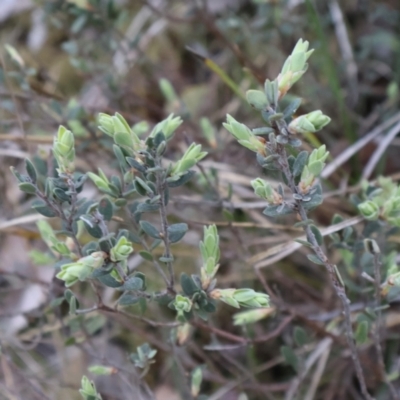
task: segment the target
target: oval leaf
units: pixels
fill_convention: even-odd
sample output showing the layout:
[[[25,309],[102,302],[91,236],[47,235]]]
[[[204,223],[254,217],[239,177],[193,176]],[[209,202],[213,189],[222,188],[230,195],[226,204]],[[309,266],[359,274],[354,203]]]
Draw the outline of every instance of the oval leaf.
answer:
[[[105,220],[110,221],[113,215],[113,206],[110,200],[106,197],[105,197],[101,199],[101,200],[98,207],[98,211],[102,214]]]
[[[248,90],[246,93],[246,98],[249,104],[253,107],[260,111],[266,109],[268,103],[266,95],[262,92],[258,90]]]
[[[34,209],[39,213],[49,218],[54,217],[57,215],[55,211],[48,206],[44,201],[40,200],[35,200],[32,204],[32,208]]]
[[[23,182],[18,185],[20,190],[26,193],[31,194],[35,194],[36,192],[36,187],[34,184],[27,182]]]
[[[323,237],[321,233],[318,228],[314,225],[310,225],[310,228],[314,235],[318,244],[321,245],[323,244]]]
[[[31,161],[29,159],[25,159],[25,164],[26,170],[33,183],[36,183],[37,177],[37,173],[35,168]]]
[[[177,223],[179,224],[174,224],[168,227],[168,236],[171,243],[175,243],[182,239],[188,229],[188,225],[185,223]]]
[[[193,281],[191,277],[184,273],[182,273],[181,276],[180,281],[182,289],[187,296],[191,296],[199,290],[197,286]]]
[[[293,174],[295,177],[299,176],[302,172],[307,161],[308,157],[308,152],[306,151],[301,151],[297,156],[293,166]]]
[[[122,306],[126,306],[133,305],[139,302],[140,298],[129,293],[125,293],[119,298],[118,303],[118,304]]]
[[[150,223],[146,221],[140,221],[140,225],[143,231],[148,235],[153,238],[158,239],[160,238],[160,234],[156,227],[154,226]]]

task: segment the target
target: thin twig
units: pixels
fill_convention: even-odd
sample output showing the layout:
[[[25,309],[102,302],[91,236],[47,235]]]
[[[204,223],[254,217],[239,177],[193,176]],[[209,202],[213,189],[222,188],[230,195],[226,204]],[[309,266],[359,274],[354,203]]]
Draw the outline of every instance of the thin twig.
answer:
[[[68,174],[67,183],[71,197],[71,207],[69,211],[69,215],[65,222],[67,223],[67,229],[72,235],[76,249],[81,257],[83,256],[82,248],[76,235],[73,229],[74,216],[75,216],[77,208],[77,193],[74,180],[72,176]]]
[[[343,13],[337,0],[331,0],[329,3],[329,7],[337,38],[337,41],[342,54],[342,56],[346,66],[346,72],[348,84],[350,91],[350,99],[352,105],[356,104],[358,97],[358,69],[355,60],[348,32],[344,19]]]
[[[161,221],[162,229],[162,239],[164,243],[165,248],[164,255],[167,259],[171,259],[172,257],[168,232],[168,225],[166,208],[165,199],[165,191],[169,189],[166,186],[166,182],[158,171],[156,175],[156,182],[158,195],[160,195],[160,207],[159,212]],[[167,266],[169,273],[170,281],[167,289],[174,293],[174,288],[175,280],[173,266],[171,261],[167,261]]]
[[[328,338],[323,339],[310,354],[299,372],[298,376],[294,379],[286,395],[285,400],[290,400],[295,399],[298,393],[301,384],[304,379],[311,368],[314,364],[322,355],[328,351],[332,344],[332,339]]]
[[[345,292],[345,289],[337,273],[336,266],[330,263],[322,248],[318,243],[316,238],[308,223],[303,228],[315,254],[321,261],[327,270],[330,281],[334,289],[342,304],[344,314],[345,330],[348,346],[350,350],[357,377],[359,381],[363,396],[368,400],[374,399],[368,393],[366,384],[353,334],[350,310],[350,302]],[[276,148],[276,153],[279,157],[277,161],[278,166],[285,176],[289,187],[293,194],[297,194],[298,190],[292,173],[290,169],[286,150],[284,145],[277,143]],[[296,207],[302,221],[308,221],[308,216],[302,201],[295,199]],[[286,136],[288,131],[285,122],[281,120],[275,123],[275,128],[279,134]],[[274,109],[270,108],[270,112],[275,113]]]
[[[380,257],[380,253],[374,252],[373,256],[374,272],[375,278],[374,282],[376,310],[376,317],[375,326],[373,332],[373,339],[376,352],[377,356],[378,365],[382,376],[383,381],[388,385],[391,395],[394,400],[399,400],[400,398],[395,388],[391,382],[387,378],[381,343],[380,332],[382,324],[382,311],[380,306],[381,304],[381,269],[382,265]]]
[[[386,135],[380,142],[377,148],[370,159],[368,163],[364,169],[362,177],[364,179],[368,179],[371,175],[374,169],[378,163],[382,156],[393,140],[400,132],[400,122],[398,122]]]
[[[342,165],[347,161],[358,151],[381,134],[384,131],[400,120],[400,111],[386,121],[379,125],[370,132],[364,136],[355,143],[349,147],[335,158],[332,162],[325,167],[321,174],[321,178],[327,178]]]

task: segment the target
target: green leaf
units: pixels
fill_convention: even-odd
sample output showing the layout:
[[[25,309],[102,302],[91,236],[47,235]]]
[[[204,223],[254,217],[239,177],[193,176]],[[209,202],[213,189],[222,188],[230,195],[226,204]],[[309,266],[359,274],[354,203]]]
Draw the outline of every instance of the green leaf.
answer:
[[[287,119],[288,119],[292,117],[293,113],[295,113],[301,104],[302,100],[301,98],[296,98],[290,102],[283,112],[285,121]]]
[[[154,136],[153,140],[153,144],[154,148],[158,148],[161,143],[166,141],[166,138],[163,132],[159,132]]]
[[[146,298],[142,297],[140,298],[139,299],[139,303],[140,313],[143,315],[145,312],[147,308],[147,302]]]
[[[49,218],[54,217],[57,215],[55,211],[47,205],[44,201],[40,200],[35,200],[32,204],[32,208],[36,210],[39,213]]]
[[[299,239],[295,239],[294,241],[299,243],[307,247],[312,248],[312,246],[309,242]]]
[[[179,177],[179,179],[171,178],[173,177],[167,178],[167,181],[168,187],[178,187],[183,185],[189,181],[195,174],[195,172],[193,171],[187,171],[186,173]]]
[[[73,296],[74,298],[74,293],[69,289],[66,289],[64,292],[64,298],[67,300],[68,304]]]
[[[293,227],[298,228],[298,227],[302,227],[312,224],[314,224],[314,220],[310,219],[306,219],[306,220],[298,222],[293,225]]]
[[[277,80],[271,81],[267,79],[265,82],[264,87],[265,92],[268,103],[273,106],[277,105],[278,101],[278,84]]]
[[[128,293],[125,293],[119,298],[118,303],[118,304],[122,306],[126,306],[133,305],[138,303],[140,299],[140,297],[132,295],[133,294]]]
[[[260,111],[265,109],[268,105],[268,103],[266,95],[262,92],[258,90],[248,90],[246,93],[246,98],[249,104],[253,107]]]
[[[60,200],[63,202],[70,202],[71,200],[71,199],[70,195],[67,194],[65,190],[58,188],[54,188],[53,190],[53,194]]]
[[[98,282],[99,281],[106,286],[114,288],[118,288],[122,286],[122,283],[113,278],[110,274],[105,274],[107,275],[104,275],[97,277]]]
[[[140,172],[145,173],[146,171],[146,167],[142,164],[132,157],[126,157],[126,160],[131,167],[139,171]]]
[[[226,209],[223,209],[222,212],[225,220],[226,219],[228,221],[232,222],[234,220],[234,216],[232,212]]]
[[[298,367],[298,358],[292,349],[288,346],[281,346],[280,350],[282,355],[285,360],[286,363],[293,367],[293,368],[297,373]]]
[[[23,182],[18,185],[20,190],[26,193],[31,194],[35,194],[36,192],[36,187],[34,184],[27,182]]]
[[[331,225],[335,225],[340,223],[344,221],[344,219],[341,215],[337,214],[335,214],[332,218],[332,220]]]
[[[309,254],[308,256],[307,254],[307,258],[312,262],[318,265],[324,265],[324,264],[320,258],[313,254]]]
[[[101,228],[97,225],[91,226],[85,221],[84,220],[85,227],[87,231],[92,237],[100,239],[103,235]]]
[[[162,243],[162,240],[161,239],[157,239],[155,240],[154,240],[149,249],[151,251],[155,249],[157,247]]]
[[[216,311],[216,307],[214,303],[210,301],[208,301],[200,307],[201,309],[202,310],[208,313],[214,313]]]
[[[274,217],[278,216],[285,215],[292,213],[293,211],[291,207],[285,204],[281,204],[283,205],[272,205],[267,207],[262,213],[270,217]]]
[[[95,279],[100,277],[102,276],[109,275],[111,271],[107,268],[96,268],[92,273],[89,278],[91,279]]]
[[[182,273],[181,276],[180,281],[182,289],[187,296],[191,296],[195,293],[199,291],[199,289],[191,277],[189,277],[186,273]]]
[[[93,365],[88,368],[88,371],[95,375],[111,375],[116,373],[117,372],[116,368],[112,367],[109,367],[101,365]]]
[[[365,343],[368,338],[369,326],[369,325],[368,321],[365,320],[358,323],[357,328],[355,333],[355,337],[357,344],[361,344]]]
[[[119,286],[119,290],[136,291],[141,290],[143,287],[143,280],[137,277],[133,276],[134,277],[131,277],[127,280],[124,283],[120,288]]]
[[[22,183],[22,182],[26,182],[28,179],[28,177],[24,175],[22,175],[12,166],[11,165],[10,169],[13,174],[18,181]]]
[[[37,179],[37,173],[35,168],[31,161],[29,159],[25,159],[25,164],[26,170],[29,176],[33,183],[36,183]]]
[[[300,176],[307,162],[308,156],[308,152],[306,151],[301,151],[297,156],[293,166],[293,173],[294,177]]]
[[[69,311],[70,315],[75,315],[76,313],[77,305],[77,301],[75,297],[74,296],[70,298],[69,305]]]
[[[116,207],[123,207],[127,204],[127,200],[123,198],[120,198],[116,199],[114,203]],[[128,193],[124,193],[123,196],[128,195]]]
[[[128,169],[128,165],[125,159],[125,156],[122,149],[118,146],[114,144],[113,146],[113,150],[116,157],[120,166],[121,170],[124,172]]]
[[[163,256],[159,258],[159,261],[165,263],[173,262],[174,260],[175,259],[171,256],[172,257],[165,257]]]
[[[318,176],[321,172],[323,168],[323,163],[320,161],[315,161],[308,165],[308,168],[311,174],[315,176]]]
[[[140,225],[142,230],[148,235],[153,238],[158,239],[160,238],[160,234],[157,228],[150,223],[146,221],[140,221]]]
[[[318,228],[314,225],[310,225],[310,228],[314,235],[317,242],[320,246],[323,244],[323,237],[321,233]]]
[[[63,297],[59,297],[54,299],[50,302],[49,307],[53,309],[54,309],[58,307],[64,302],[65,298]]]
[[[267,135],[274,131],[274,129],[270,127],[262,127],[258,128],[252,129],[252,133],[255,135]]]
[[[188,225],[185,223],[177,223],[179,224],[174,224],[169,226],[168,229],[168,236],[171,243],[175,243],[182,239],[188,229]]]
[[[143,196],[148,195],[148,194],[153,195],[154,193],[150,186],[145,183],[141,178],[137,177],[136,178],[134,182],[137,192]]]
[[[114,140],[116,144],[128,150],[133,148],[133,142],[130,136],[127,132],[116,132],[114,135]]]
[[[151,262],[151,261],[155,260],[154,259],[151,253],[147,251],[143,250],[139,252],[139,255],[144,259]]]
[[[308,341],[308,338],[306,333],[304,329],[298,326],[296,326],[294,330],[294,339],[297,345],[300,347],[304,346]]]
[[[113,215],[113,206],[110,200],[106,197],[105,197],[101,199],[99,203],[98,210],[103,216],[106,221],[110,221]]]
[[[307,202],[303,202],[303,205],[306,210],[310,210],[316,207],[321,204],[322,204],[323,200],[322,192],[322,188],[320,184],[317,184],[313,189],[313,193],[310,193],[311,197],[311,200]]]
[[[158,211],[160,207],[160,205],[158,204],[140,203],[137,207],[136,212],[141,212],[139,213],[147,212],[151,212]]]

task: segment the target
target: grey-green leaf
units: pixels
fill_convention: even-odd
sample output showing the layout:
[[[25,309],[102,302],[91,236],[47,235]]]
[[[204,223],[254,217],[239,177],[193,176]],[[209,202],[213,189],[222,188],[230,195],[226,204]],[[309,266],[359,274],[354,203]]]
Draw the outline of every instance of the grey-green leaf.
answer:
[[[25,159],[25,164],[26,170],[33,183],[36,183],[37,179],[37,173],[35,168],[33,164],[29,159]]]
[[[315,237],[316,240],[319,245],[322,245],[323,243],[323,237],[321,233],[318,228],[314,225],[310,225],[310,228]]]
[[[288,346],[281,346],[281,353],[286,363],[290,365],[297,371],[298,369],[298,359],[296,355],[292,349]]]
[[[187,296],[191,296],[199,290],[199,289],[195,283],[194,283],[193,279],[186,274],[182,272],[180,281],[182,289]]]
[[[23,182],[25,183],[21,183],[18,185],[20,190],[26,193],[31,194],[35,194],[36,192],[36,187],[34,184],[27,182]]]
[[[107,275],[104,275],[97,277],[98,282],[99,281],[106,286],[114,288],[118,288],[122,286],[122,283],[113,278],[110,274],[105,274]]]
[[[321,185],[319,184],[317,184],[314,189],[314,192],[311,194],[310,192],[311,200],[307,202],[303,202],[303,205],[305,209],[309,210],[314,208],[319,205],[323,202],[322,189]]]
[[[54,188],[53,190],[53,194],[60,200],[63,202],[70,202],[71,198],[66,192],[66,191],[59,188]]]
[[[130,277],[129,279],[125,281],[123,285],[118,289],[121,290],[126,290],[137,291],[142,289],[143,287],[143,280],[137,277]]]
[[[126,160],[130,166],[139,171],[143,173],[147,172],[146,171],[146,169],[144,165],[140,163],[135,159],[132,157],[126,157]]]
[[[306,151],[301,151],[297,156],[293,166],[293,174],[295,177],[299,176],[302,172],[307,161],[308,157],[308,152]]]
[[[260,111],[265,109],[268,105],[268,103],[266,95],[262,92],[258,90],[248,90],[246,93],[246,98],[249,104],[253,107]]]
[[[57,215],[55,211],[47,205],[44,201],[40,200],[35,200],[32,204],[32,208],[36,210],[39,213],[49,218],[54,217]]]
[[[171,243],[175,243],[182,239],[188,229],[188,225],[185,223],[177,223],[179,224],[174,224],[168,227],[168,236]]]
[[[361,344],[365,343],[368,337],[369,326],[368,321],[364,320],[365,321],[361,321],[357,326],[356,332],[355,333],[355,337],[357,344]]]
[[[270,217],[274,217],[289,214],[293,212],[292,208],[286,204],[281,204],[283,205],[272,205],[267,207],[262,213]]]
[[[160,238],[160,234],[156,227],[154,226],[150,223],[146,221],[140,221],[140,225],[143,231],[148,235],[153,238],[158,239]]]
[[[105,220],[110,221],[113,215],[113,206],[110,200],[106,197],[105,197],[101,199],[99,203],[98,210],[103,216]]]
[[[176,180],[171,179],[173,178],[167,178],[167,181],[168,187],[177,187],[181,186],[189,181],[195,174],[195,172],[193,171],[188,171],[178,179]]]
[[[148,261],[153,261],[154,259],[151,253],[147,251],[143,250],[139,252],[139,255],[144,259]]]
[[[304,240],[299,239],[295,239],[294,241],[299,243],[307,247],[312,248],[312,245],[308,242]]]
[[[307,254],[307,258],[312,262],[318,265],[324,265],[324,264],[320,258],[313,254],[309,254],[308,256]]]
[[[295,98],[294,100],[290,102],[283,112],[285,120],[292,117],[293,113],[296,112],[296,111],[301,104],[302,100],[301,98]]]
[[[294,339],[296,343],[299,347],[301,347],[307,343],[308,339],[307,335],[305,331],[302,327],[296,326],[294,330]]]
[[[113,146],[113,150],[115,155],[118,160],[120,167],[124,173],[128,168],[128,166],[124,156],[123,152],[120,147],[114,144]]]
[[[133,305],[139,302],[140,298],[140,297],[132,295],[133,294],[127,293],[125,293],[119,298],[118,303],[119,305],[124,306]]]

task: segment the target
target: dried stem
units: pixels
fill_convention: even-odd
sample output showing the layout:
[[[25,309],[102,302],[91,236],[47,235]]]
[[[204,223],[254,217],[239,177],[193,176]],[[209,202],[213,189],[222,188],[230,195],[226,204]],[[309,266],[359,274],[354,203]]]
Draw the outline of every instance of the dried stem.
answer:
[[[345,324],[345,329],[348,346],[350,350],[357,377],[359,381],[362,393],[366,400],[370,400],[374,399],[368,393],[365,380],[355,342],[352,327],[350,308],[350,302],[347,296],[343,285],[334,265],[330,263],[322,248],[318,243],[316,237],[307,223],[303,228],[315,254],[323,263],[328,273],[329,278],[334,289],[342,304]],[[293,194],[297,194],[298,192],[293,175],[289,167],[288,158],[284,145],[277,143],[276,152],[279,157],[277,161],[280,168],[286,178],[289,188]],[[295,200],[296,207],[302,221],[308,221],[307,213],[301,200]],[[286,123],[282,120],[276,122],[275,127],[279,134],[287,137]],[[275,109],[270,111],[275,113]]]
[[[399,400],[400,397],[396,390],[394,386],[387,378],[381,343],[380,334],[382,323],[382,312],[380,307],[381,303],[381,261],[379,253],[375,252],[373,261],[374,267],[374,273],[375,277],[374,284],[375,293],[376,313],[377,314],[373,334],[373,339],[378,361],[379,368],[381,372],[383,381],[388,385],[391,395],[394,400]]]
[[[165,198],[166,183],[162,173],[158,172],[156,175],[156,183],[158,195],[160,195],[160,208],[159,212],[161,221],[162,231],[162,239],[164,243],[165,248],[164,255],[167,259],[171,259],[172,255],[170,249],[170,243],[168,233],[168,225]],[[173,266],[171,261],[166,262],[168,270],[170,281],[169,280],[168,290],[173,293],[175,292],[174,289],[175,280]]]

